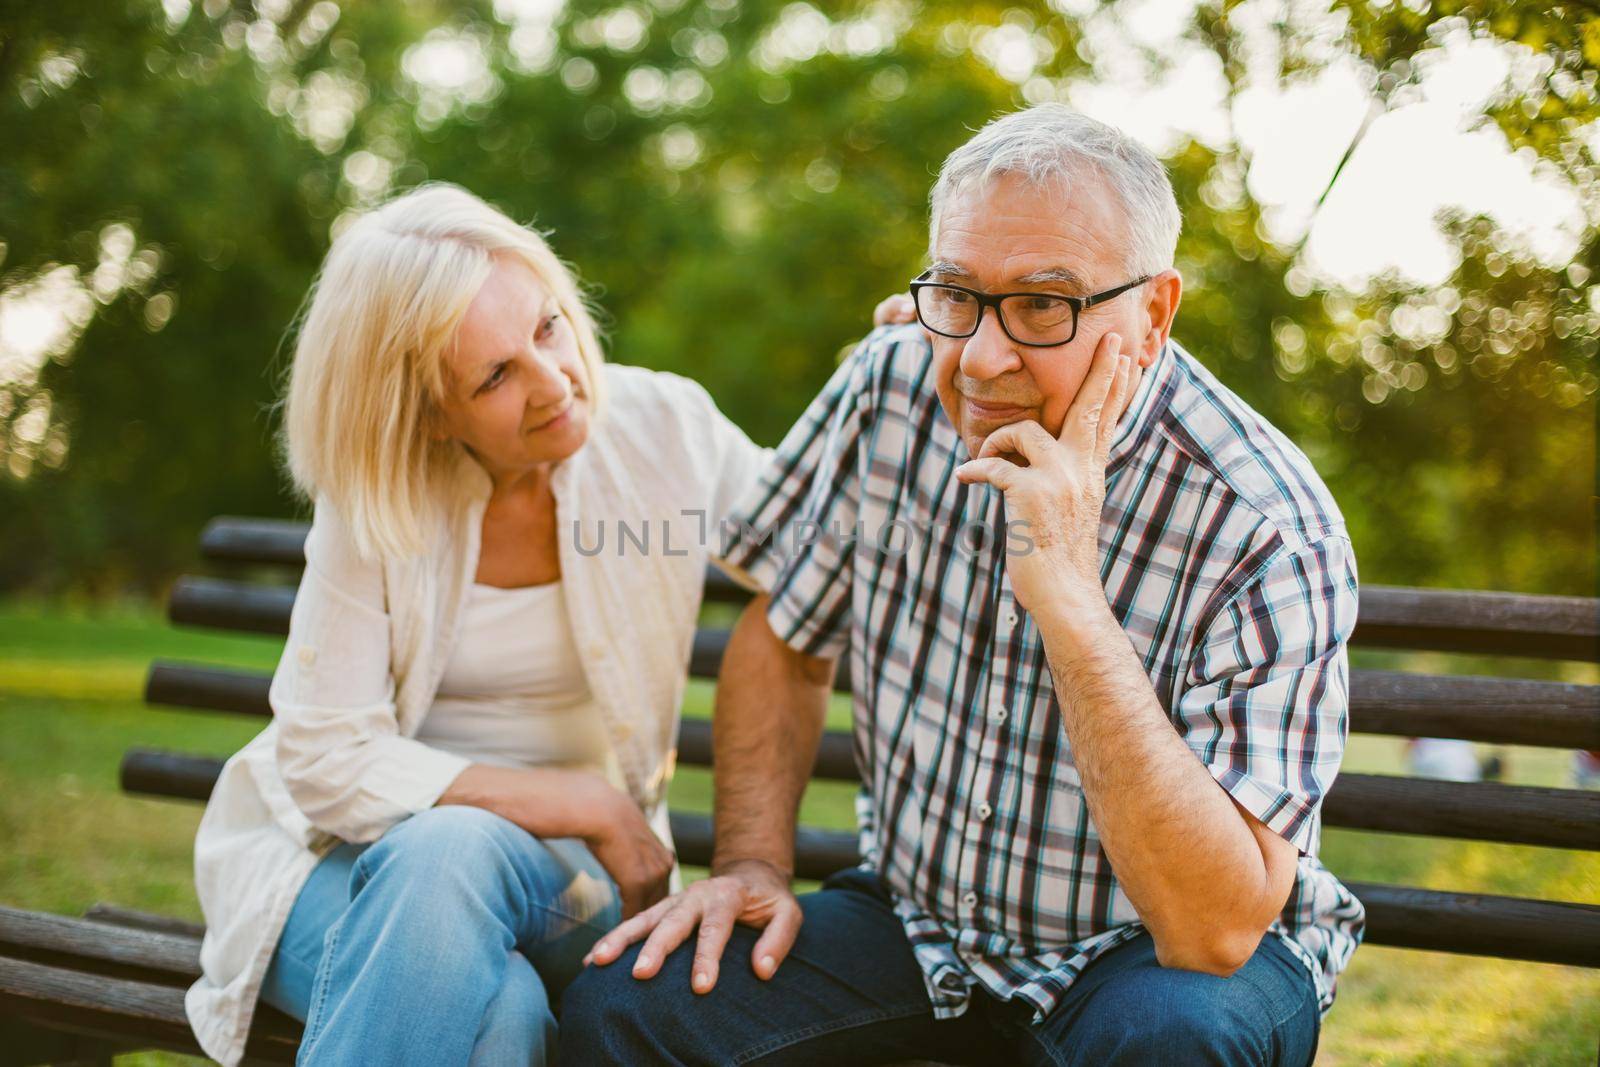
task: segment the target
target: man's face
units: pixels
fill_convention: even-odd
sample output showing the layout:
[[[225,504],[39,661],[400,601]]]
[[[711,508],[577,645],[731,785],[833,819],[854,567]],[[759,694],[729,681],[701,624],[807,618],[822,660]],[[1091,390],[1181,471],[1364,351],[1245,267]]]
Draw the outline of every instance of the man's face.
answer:
[[[1087,177],[1066,188],[1042,188],[1016,176],[1005,175],[946,202],[934,242],[930,279],[990,293],[1026,291],[1085,297],[1134,280],[1127,273],[1129,234],[1119,198],[1098,177]],[[1003,331],[993,308],[985,309],[978,331],[968,339],[931,335],[940,404],[972,455],[977,456],[986,437],[1000,426],[1025,419],[1035,420],[1054,436],[1059,435],[1066,414],[1086,376],[1101,336],[1114,331],[1122,338],[1122,351],[1136,352],[1147,366],[1143,343],[1152,326],[1141,288],[1082,312],[1074,340],[1058,347],[1040,348],[1017,345]]]

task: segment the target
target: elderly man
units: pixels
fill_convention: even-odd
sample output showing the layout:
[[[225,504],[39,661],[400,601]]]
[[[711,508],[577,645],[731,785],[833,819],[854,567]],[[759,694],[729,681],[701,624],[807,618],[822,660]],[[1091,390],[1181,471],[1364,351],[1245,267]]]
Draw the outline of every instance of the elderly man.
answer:
[[[786,439],[745,512],[729,557],[766,591],[739,619],[723,669],[716,706],[716,853],[712,876],[626,922],[602,939],[564,1006],[564,1063],[862,1063],[921,1057],[959,1063],[1310,1063],[1335,981],[1360,939],[1361,905],[1317,860],[1320,802],[1337,773],[1347,730],[1347,639],[1356,618],[1356,569],[1342,517],[1306,457],[1169,338],[1182,287],[1172,263],[1180,216],[1161,163],[1117,130],[1050,104],[998,119],[947,158],[931,197],[931,268],[912,285],[920,325],[874,332],[841,367]],[[849,650],[864,862],[797,900],[790,890],[796,811],[816,749],[834,662]],[[803,524],[808,536],[765,535]]]

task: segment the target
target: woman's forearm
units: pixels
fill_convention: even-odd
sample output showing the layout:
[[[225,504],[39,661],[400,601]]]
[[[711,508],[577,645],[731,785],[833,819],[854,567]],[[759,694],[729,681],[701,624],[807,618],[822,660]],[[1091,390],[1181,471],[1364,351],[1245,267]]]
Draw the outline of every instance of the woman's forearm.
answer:
[[[437,805],[470,805],[496,813],[538,837],[595,839],[617,822],[616,801],[627,799],[597,775],[590,772],[555,768],[503,768],[474,763],[461,773],[440,796]]]

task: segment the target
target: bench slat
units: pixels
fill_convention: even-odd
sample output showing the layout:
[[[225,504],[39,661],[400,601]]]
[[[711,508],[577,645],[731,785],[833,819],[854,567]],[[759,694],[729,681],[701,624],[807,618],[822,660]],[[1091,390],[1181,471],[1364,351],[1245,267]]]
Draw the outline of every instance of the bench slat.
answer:
[[[1463,783],[1363,774],[1341,774],[1323,804],[1324,825],[1344,828],[1561,848],[1600,850],[1600,793],[1580,790],[1511,786],[1494,783]],[[126,752],[121,765],[121,786],[128,792],[181,799],[206,800],[223,764],[221,759],[135,748]],[[819,754],[816,777],[855,782],[848,735],[830,731]],[[684,722],[682,747],[688,763],[689,754],[709,756],[710,726],[700,719]]]
[[[1444,677],[1355,670],[1351,682],[1351,732],[1400,736],[1449,737],[1496,743],[1600,749],[1600,687],[1536,681]],[[145,701],[152,704],[270,717],[270,674],[158,660],[147,678]],[[701,763],[686,748],[679,753],[686,762]]]
[[[0,1013],[40,1026],[124,1042],[135,1041],[142,1047],[159,1047],[194,1055],[201,1054],[184,1014],[184,989],[176,985],[148,983],[0,956]],[[271,1008],[259,1011],[246,1050],[247,1062],[292,1063],[297,1050],[301,1026]]]
[[[1600,906],[1353,882],[1346,884],[1368,909],[1367,943],[1592,967],[1600,965]],[[199,933],[107,942],[103,923],[26,913],[0,908],[0,929],[49,929],[53,946],[82,955],[78,970],[112,962],[170,976],[186,985],[198,976]],[[798,839],[799,877],[817,880],[857,862],[853,834],[809,830]],[[710,864],[713,826],[705,815],[679,813],[672,816],[673,835],[681,861],[700,867]],[[157,928],[172,921],[160,916],[121,912],[134,930]],[[13,955],[14,934],[0,935],[0,954]]]
[[[1600,599],[1370,585],[1360,591],[1360,617],[1352,640],[1357,646],[1510,655],[1600,662]],[[208,524],[200,538],[203,557],[219,562],[303,565],[303,543],[309,526],[299,522],[221,516]],[[750,595],[715,567],[707,569],[706,600],[741,604]]]
[[[1437,676],[1388,671],[1358,670],[1351,672],[1351,732],[1403,736],[1447,737],[1495,743],[1600,749],[1600,686],[1533,680],[1461,676]],[[147,681],[146,700],[151,703],[264,715],[271,714],[266,699],[269,675],[221,668],[157,662]],[[695,635],[689,670],[694,677],[715,678],[727,643],[727,631],[701,629]],[[214,592],[199,587],[184,589],[181,612],[186,620],[195,613],[209,613]],[[835,681],[836,691],[848,693],[850,680],[842,669]],[[179,615],[179,596],[174,592],[174,615]],[[230,613],[245,609],[236,600]]]
[[[1359,617],[1351,642],[1359,646],[1507,655],[1600,662],[1600,599],[1370,585],[1361,587]]]
[[[272,713],[269,701],[271,674],[205,665],[155,661],[146,679],[144,699],[147,704],[202,710],[211,710],[270,718]]]
[[[304,564],[304,543],[309,531],[309,523],[292,520],[222,516],[209,520],[200,533],[199,544],[202,557],[218,562],[277,565],[300,567]]]
[[[123,1040],[136,1039],[183,1051],[195,1051],[183,1017],[181,991],[199,975],[199,940],[197,936],[109,937],[103,923],[0,908],[0,1002],[13,1014],[37,1023]],[[1447,892],[1359,882],[1348,885],[1367,908],[1366,942],[1390,946],[1592,967],[1600,965],[1600,907],[1481,894]],[[853,838],[847,834],[815,834],[799,842],[800,877],[818,879],[855,862]],[[251,1058],[275,1063],[292,1056],[299,1028],[293,1021],[265,1007],[252,1033]],[[702,867],[710,861],[711,821],[703,815],[676,815],[672,826],[682,860]],[[16,953],[44,944],[72,962],[46,965]],[[161,982],[140,982],[103,972],[107,964],[161,975]],[[129,913],[139,927],[161,926],[165,917]]]
[[[175,581],[170,597],[168,615],[174,624],[283,636],[287,634],[296,589],[288,586],[265,585],[204,577],[186,576]]]
[[[1547,962],[1600,966],[1600,906],[1351,883],[1351,889],[1369,907],[1369,943]],[[222,760],[133,750],[123,762],[123,779],[126,790],[203,800],[221,767]],[[802,828],[797,835],[796,874],[801,878],[820,879],[857,861],[857,838],[849,832]],[[700,867],[709,863],[712,852],[712,823],[706,814],[676,812],[671,815],[672,831],[680,860]],[[1457,783],[1426,783],[1445,787]]]
[[[1467,783],[1386,775],[1341,773],[1325,798],[1322,809],[1324,825],[1341,828],[1581,850],[1600,850],[1600,793],[1582,790],[1535,787],[1488,782]]]
[[[1474,676],[1426,675],[1392,671],[1352,670],[1350,680],[1351,732],[1408,737],[1443,737],[1482,742],[1564,748],[1600,748],[1600,686],[1535,680]]]
[[[0,906],[0,956],[55,966],[75,966],[74,960],[89,959],[98,964],[97,973],[148,982],[189,985],[198,972],[199,940],[182,937]]]
[[[1600,850],[1600,792],[1507,785],[1499,783],[1463,783],[1428,779],[1346,772],[1338,777],[1323,804],[1323,819],[1327,826],[1553,847]],[[820,780],[859,782],[850,733],[826,730],[821,740],[813,777]],[[684,719],[679,730],[679,759],[681,764],[711,766],[713,752],[711,725],[706,720]]]
[[[1359,882],[1345,883],[1367,909],[1366,942],[1388,946],[1600,968],[1600,906],[1482,894],[1450,892]]]
[[[1346,884],[1367,909],[1366,943],[1592,967],[1600,967],[1600,906],[1354,882]],[[845,832],[814,832],[796,839],[796,877],[819,880],[858,861],[855,836]],[[672,817],[673,838],[681,861],[708,866],[712,851],[712,821],[704,815],[676,814]]]
[[[119,772],[120,785],[124,792],[176,799],[204,801],[208,799],[225,761],[218,758],[190,755],[139,748],[128,749],[121,760]]]
[[[85,911],[84,919],[104,925],[149,931],[154,933],[198,940],[203,936],[204,927],[200,924],[177,918],[138,911],[98,902]]]
[[[1496,783],[1464,783],[1382,775],[1347,773],[1339,775],[1324,801],[1322,812],[1325,826],[1562,848],[1600,850],[1600,792],[1507,785]],[[850,734],[840,731],[826,731],[821,741],[814,778],[858,782]],[[712,752],[710,723],[685,719],[680,728],[680,760],[686,764],[710,765]]]

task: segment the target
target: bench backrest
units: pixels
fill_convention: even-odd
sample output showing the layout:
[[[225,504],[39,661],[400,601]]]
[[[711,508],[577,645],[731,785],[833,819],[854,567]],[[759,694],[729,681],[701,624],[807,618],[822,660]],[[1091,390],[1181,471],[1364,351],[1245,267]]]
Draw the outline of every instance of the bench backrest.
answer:
[[[1508,678],[1427,675],[1381,670],[1354,670],[1351,679],[1351,730],[1356,733],[1437,737],[1546,747],[1600,749],[1600,686]],[[1345,773],[1323,801],[1323,824],[1332,827],[1600,851],[1600,792]],[[1600,600],[1365,586],[1353,643],[1358,647],[1472,653],[1600,662]],[[1368,909],[1367,940],[1391,945],[1600,966],[1600,906],[1350,883]],[[295,587],[229,576],[182,578],[173,589],[169,614],[175,623],[257,633],[286,634]],[[145,696],[150,703],[268,717],[269,674],[158,661],[151,669]],[[303,566],[304,523],[224,518],[210,523],[200,539],[203,558],[225,567],[270,568],[281,576]],[[121,766],[124,789],[147,794],[204,800],[221,768],[221,759],[135,749]],[[797,839],[797,874],[819,878],[858,861],[854,834],[803,827]],[[709,816],[674,812],[673,829],[682,862],[708,864],[712,842]],[[831,730],[823,736],[814,777],[858,782],[849,734]],[[728,638],[726,630],[702,629],[696,636],[689,670],[696,677],[715,678]],[[679,762],[709,766],[712,755],[710,723],[686,719],[679,737]],[[706,601],[736,604],[749,599],[746,592],[714,569],[707,574]],[[835,688],[848,693],[850,680],[842,669]]]

